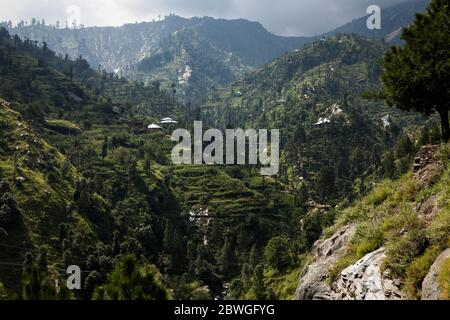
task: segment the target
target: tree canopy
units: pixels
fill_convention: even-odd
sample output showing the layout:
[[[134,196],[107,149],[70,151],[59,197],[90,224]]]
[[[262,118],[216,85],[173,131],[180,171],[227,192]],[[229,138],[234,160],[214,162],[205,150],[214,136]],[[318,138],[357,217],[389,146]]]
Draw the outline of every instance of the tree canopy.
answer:
[[[101,300],[165,300],[168,298],[168,294],[166,290],[158,281],[155,277],[155,270],[150,266],[140,267],[135,256],[126,254],[118,264],[116,268],[110,275],[107,282],[104,286],[98,288],[94,294],[94,299]]]
[[[450,5],[448,0],[432,0],[425,14],[418,14],[413,24],[403,30],[402,38],[405,42],[404,47],[393,47],[386,53],[382,78],[384,86],[383,94],[388,104],[407,111],[416,111],[428,116],[438,111],[441,119],[443,141],[448,142],[450,138],[450,131],[448,114],[450,107]]]

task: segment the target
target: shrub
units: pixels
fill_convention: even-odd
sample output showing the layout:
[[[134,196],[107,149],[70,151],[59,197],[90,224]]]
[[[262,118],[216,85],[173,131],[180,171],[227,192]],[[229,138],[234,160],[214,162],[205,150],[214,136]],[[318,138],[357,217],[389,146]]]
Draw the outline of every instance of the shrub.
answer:
[[[0,300],[6,300],[7,298],[7,294],[5,289],[3,285],[4,284],[0,282]]]
[[[367,196],[364,202],[368,205],[375,205],[375,206],[380,204],[384,201],[391,195],[393,194],[394,190],[392,182],[389,180],[382,182],[378,187],[375,188],[371,194]]]
[[[267,264],[279,270],[282,270],[291,265],[293,261],[293,257],[292,253],[291,242],[288,238],[282,237],[273,237],[268,243],[265,249],[264,254]]]
[[[446,143],[448,144],[443,144],[439,146],[438,151],[438,155],[439,159],[445,163],[448,163],[446,162],[450,161],[450,143]]]
[[[404,279],[406,274],[406,271],[412,261],[417,257],[423,253],[427,245],[427,241],[424,230],[415,229],[409,231],[407,235],[402,237],[396,241],[391,241],[388,246],[386,254],[385,267],[388,267],[394,276]]]

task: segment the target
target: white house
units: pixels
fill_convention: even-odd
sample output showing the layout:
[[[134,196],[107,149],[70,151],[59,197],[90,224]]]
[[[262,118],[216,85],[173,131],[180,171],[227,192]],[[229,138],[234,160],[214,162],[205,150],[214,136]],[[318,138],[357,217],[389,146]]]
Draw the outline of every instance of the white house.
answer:
[[[152,124],[148,126],[148,129],[152,131],[155,131],[162,130],[162,127],[159,126],[155,124]]]
[[[165,118],[163,119],[162,119],[160,123],[163,124],[177,124],[179,123],[171,118]]]

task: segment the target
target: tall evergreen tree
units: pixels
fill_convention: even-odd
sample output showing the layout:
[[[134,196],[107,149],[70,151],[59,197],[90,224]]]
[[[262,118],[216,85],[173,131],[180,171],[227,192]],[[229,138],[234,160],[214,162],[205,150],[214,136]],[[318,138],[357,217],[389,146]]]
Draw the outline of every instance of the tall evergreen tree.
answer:
[[[449,121],[450,99],[450,5],[448,0],[432,0],[425,14],[417,14],[415,21],[411,26],[403,30],[402,38],[405,42],[404,47],[393,47],[386,53],[382,78],[384,86],[383,97],[390,105],[409,111],[416,111],[428,116],[436,112],[441,116],[442,137],[445,143],[450,140],[450,128]]]

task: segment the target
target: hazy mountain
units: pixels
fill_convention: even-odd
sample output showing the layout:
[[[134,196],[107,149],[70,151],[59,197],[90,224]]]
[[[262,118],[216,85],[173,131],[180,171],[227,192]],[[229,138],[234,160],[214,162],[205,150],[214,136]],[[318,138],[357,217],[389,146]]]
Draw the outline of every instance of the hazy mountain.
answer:
[[[172,15],[161,21],[125,25],[121,27],[99,27],[76,29],[59,29],[42,25],[27,26],[10,29],[11,33],[40,42],[45,41],[52,50],[59,54],[75,58],[82,55],[94,69],[100,65],[104,69],[126,75],[133,79],[145,81],[159,79],[169,88],[174,82],[180,93],[189,92],[189,96],[204,94],[203,90],[215,85],[221,85],[228,82],[246,70],[258,67],[287,51],[300,47],[307,42],[307,38],[299,37],[280,37],[269,32],[259,23],[241,19],[237,20],[214,19],[208,17],[187,19]]]
[[[187,19],[172,15],[160,21],[130,24],[119,27],[95,27],[76,29],[57,29],[46,25],[23,26],[10,29],[10,33],[39,42],[45,41],[52,50],[59,54],[77,58],[82,55],[95,70],[99,67],[108,71],[114,71],[129,78],[147,83],[154,80],[160,80],[164,88],[175,91],[179,99],[203,98],[209,89],[227,84],[240,76],[245,72],[259,67],[288,51],[300,48],[305,44],[315,39],[306,37],[284,37],[275,35],[269,32],[259,23],[242,19],[234,20],[216,19],[207,17]],[[381,31],[368,30],[366,26],[367,17],[358,19],[325,35],[329,36],[338,33],[356,33],[361,35],[394,41],[398,40],[401,28],[411,22],[416,12],[424,10],[429,0],[412,0],[396,6],[383,10]]]
[[[82,54],[95,69],[99,63],[109,71],[123,68],[127,64],[140,61],[157,53],[168,39],[178,33],[194,32],[198,39],[208,42],[218,50],[235,55],[246,65],[257,66],[269,61],[284,52],[299,47],[305,43],[306,39],[301,37],[283,37],[272,34],[265,29],[261,24],[241,19],[235,20],[214,19],[208,17],[187,19],[176,16],[168,16],[163,21],[128,24],[121,27],[96,27],[77,29],[58,29],[47,26],[39,25],[11,29],[11,34],[17,34],[21,37],[39,41],[46,41],[51,49],[60,54],[67,54],[74,58]]]

